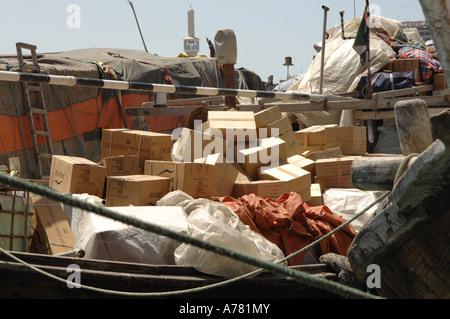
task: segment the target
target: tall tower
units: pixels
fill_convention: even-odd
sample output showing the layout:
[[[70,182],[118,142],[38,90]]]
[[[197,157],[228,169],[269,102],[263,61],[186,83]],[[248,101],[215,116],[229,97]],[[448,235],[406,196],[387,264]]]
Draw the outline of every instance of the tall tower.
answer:
[[[185,53],[189,56],[197,56],[199,49],[199,39],[195,37],[194,15],[194,10],[190,7],[187,12],[188,20],[188,37],[184,38],[184,47]]]

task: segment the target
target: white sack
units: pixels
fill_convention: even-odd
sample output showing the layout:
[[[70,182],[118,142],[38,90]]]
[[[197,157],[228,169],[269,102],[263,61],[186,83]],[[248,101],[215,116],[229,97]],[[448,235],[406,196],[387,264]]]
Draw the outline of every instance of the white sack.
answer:
[[[330,38],[326,41],[324,62],[323,81],[323,94],[336,94],[354,91],[357,87],[361,77],[367,75],[367,63],[365,66],[361,65],[359,54],[353,49],[354,39],[350,39],[346,40],[342,39],[341,28],[339,24],[330,29]],[[315,94],[319,94],[321,73],[321,60],[322,50],[316,56],[307,71],[302,78],[287,91],[289,92]],[[389,46],[372,31],[370,34],[370,42],[371,74],[377,72],[382,68],[390,61],[395,59],[396,54],[393,49]],[[342,111],[319,111],[313,112],[295,113],[299,120],[307,126],[330,124],[339,124]],[[378,31],[385,30],[389,36],[393,36],[397,28],[401,28],[401,23],[397,21],[382,17],[371,17],[375,18],[374,25]],[[354,37],[360,25],[361,18],[355,18],[344,23],[345,35],[348,37]]]
[[[238,251],[244,254],[270,262],[275,262],[280,259],[284,258],[284,254],[277,246],[242,223],[237,215],[224,205],[218,202],[214,202],[207,199],[194,199],[181,191],[175,191],[168,194],[159,201],[157,205],[167,206],[170,205],[178,205],[182,206],[188,215],[187,222],[187,232],[190,236],[234,250]],[[191,266],[202,272],[227,278],[230,278],[245,274],[257,269],[256,267],[250,265],[231,258],[219,255],[207,250],[183,243],[175,251],[175,260],[178,265]]]
[[[378,198],[383,192],[364,191],[354,188],[350,188],[346,189],[342,188],[328,188],[323,193],[323,200],[325,205],[334,213],[342,216],[345,220],[349,220],[359,213]],[[380,204],[378,202],[377,204],[351,223],[351,224],[357,232],[365,225]]]
[[[103,216],[65,205],[64,209],[69,219],[76,242],[76,247],[85,250],[85,257],[94,259],[141,263],[175,265],[174,250],[181,244],[170,238],[143,230]],[[107,207],[121,214],[134,217],[143,221],[161,226],[182,233],[186,233],[187,227],[186,219],[187,215],[181,207],[130,206],[125,207]],[[75,197],[93,203],[102,205],[100,198],[86,194],[71,194]]]
[[[362,75],[367,75],[367,66],[361,66],[360,59],[358,53],[353,49],[354,39],[346,40],[342,39],[341,32],[332,32],[326,43],[325,51],[323,91],[324,94],[334,94],[354,91]],[[375,73],[383,67],[391,60],[395,59],[396,52],[374,33],[370,32],[370,39],[371,72]],[[321,62],[322,50],[316,56],[306,73],[301,80],[293,85],[288,91],[319,94]],[[393,36],[396,29],[401,27],[401,23],[397,21],[382,17],[377,17],[375,27],[386,31],[389,36]],[[346,37],[355,36],[361,22],[361,18],[355,18],[344,23]],[[332,29],[341,28],[337,26]]]

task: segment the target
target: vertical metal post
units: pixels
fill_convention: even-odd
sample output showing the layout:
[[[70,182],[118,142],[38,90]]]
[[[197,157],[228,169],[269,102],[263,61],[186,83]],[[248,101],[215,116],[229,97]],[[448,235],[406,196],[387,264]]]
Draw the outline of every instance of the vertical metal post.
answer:
[[[142,34],[141,30],[136,13],[133,5],[131,1],[128,0],[128,2],[130,5],[134,14],[135,18],[137,24],[141,39],[143,43],[145,51],[148,53],[148,51]]]
[[[323,81],[324,65],[325,51],[326,33],[327,17],[327,13],[329,10],[329,8],[327,6],[323,5],[322,8],[324,11],[323,31],[322,43],[321,56],[321,65],[320,82],[319,93],[322,94],[323,90]]]

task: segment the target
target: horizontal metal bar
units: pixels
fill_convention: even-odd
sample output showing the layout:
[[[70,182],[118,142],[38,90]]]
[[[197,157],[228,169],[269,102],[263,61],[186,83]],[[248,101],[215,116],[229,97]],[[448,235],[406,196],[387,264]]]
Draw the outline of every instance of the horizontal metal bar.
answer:
[[[0,71],[0,81],[23,82],[34,82],[55,85],[93,87],[109,89],[128,90],[137,90],[150,92],[171,93],[201,95],[222,96],[234,96],[254,98],[269,98],[287,100],[307,100],[316,102],[342,100],[353,100],[350,98],[332,95],[288,92],[280,92],[251,90],[233,89],[206,87],[199,87],[180,85],[173,85],[139,82],[120,81],[78,77],[17,72]]]
[[[391,98],[389,99],[374,99],[370,100],[360,99],[354,99],[350,101],[309,102],[274,103],[262,104],[243,104],[238,106],[240,111],[250,111],[257,112],[273,106],[279,106],[281,112],[311,112],[327,110],[329,111],[350,110],[364,110],[393,109],[395,103],[405,98]],[[162,107],[146,107],[129,107],[125,109],[125,114],[131,116],[138,116],[142,115],[146,116],[159,115],[187,115],[201,106],[184,106]],[[446,95],[437,95],[435,96],[423,96],[415,97],[424,100],[427,104],[428,108],[432,108],[445,106],[449,107],[449,101]],[[223,110],[223,106],[205,106],[208,110],[217,111]]]

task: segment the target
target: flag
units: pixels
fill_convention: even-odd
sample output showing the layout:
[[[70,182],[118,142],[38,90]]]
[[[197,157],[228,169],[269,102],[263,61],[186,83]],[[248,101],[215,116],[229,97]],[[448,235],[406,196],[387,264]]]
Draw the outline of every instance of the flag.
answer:
[[[369,5],[368,0],[366,0],[366,4],[363,16],[359,27],[354,41],[353,48],[360,56],[360,61],[361,65],[365,65],[367,61],[367,56],[369,48]]]

